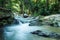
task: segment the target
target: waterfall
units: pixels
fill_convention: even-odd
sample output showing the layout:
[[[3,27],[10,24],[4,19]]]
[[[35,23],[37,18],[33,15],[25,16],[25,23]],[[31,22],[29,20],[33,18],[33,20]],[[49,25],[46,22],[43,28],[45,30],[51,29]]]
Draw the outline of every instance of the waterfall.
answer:
[[[31,21],[30,18],[23,18],[23,17],[18,15],[18,13],[14,13],[14,18],[18,21],[20,25],[24,23],[25,25],[25,23],[29,23]]]
[[[19,19],[19,24],[24,24],[20,21]]]
[[[14,18],[20,23],[18,24],[22,24],[22,22],[20,20],[20,15],[19,17],[17,13],[14,13]]]

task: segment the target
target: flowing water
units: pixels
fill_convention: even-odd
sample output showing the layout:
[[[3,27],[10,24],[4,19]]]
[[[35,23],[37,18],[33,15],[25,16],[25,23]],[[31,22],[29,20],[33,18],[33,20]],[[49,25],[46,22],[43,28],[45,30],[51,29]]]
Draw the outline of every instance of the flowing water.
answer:
[[[43,37],[31,34],[30,32],[37,30],[40,30],[48,32],[55,32],[60,34],[60,28],[58,27],[53,27],[42,25],[44,26],[29,26],[29,22],[27,22],[26,22],[27,20],[28,21],[27,19],[26,21],[25,20],[24,18],[22,21],[25,21],[25,22],[27,23],[23,23],[23,25],[20,21],[20,20],[18,20],[19,22],[19,24],[17,25],[6,26],[4,29],[4,39],[7,40],[60,40],[60,39],[50,38]],[[18,18],[20,19],[22,18]]]

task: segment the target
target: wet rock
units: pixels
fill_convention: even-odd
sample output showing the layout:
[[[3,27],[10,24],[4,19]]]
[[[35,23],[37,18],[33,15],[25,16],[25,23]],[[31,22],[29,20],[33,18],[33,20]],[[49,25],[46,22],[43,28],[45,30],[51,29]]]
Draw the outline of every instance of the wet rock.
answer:
[[[36,30],[36,32],[43,32],[40,30]]]
[[[39,36],[48,37],[50,36],[48,35],[47,34],[42,32],[43,31],[37,30],[33,32],[30,33],[35,34]]]
[[[23,17],[26,18],[29,16],[26,14],[24,14]]]
[[[45,31],[45,33],[43,32],[39,32],[38,36],[47,37],[49,37],[49,33],[48,35]]]
[[[51,23],[48,25],[55,27],[59,27],[58,22],[54,22],[56,23]]]
[[[0,28],[3,28],[5,25],[12,24],[13,18],[14,18],[11,10],[9,9],[4,8],[0,8]]]
[[[43,18],[43,23],[44,21],[45,25],[48,25],[56,27],[60,27],[60,14],[57,14],[53,15],[47,16]]]
[[[38,33],[42,31],[39,30],[37,30],[33,32],[30,33],[35,34],[40,34]]]
[[[55,38],[60,38],[60,35],[54,32],[52,32],[48,34],[47,33],[40,30],[36,30],[36,31],[30,33],[35,34],[36,34],[36,35],[44,37]]]
[[[60,35],[53,32],[49,34],[49,37],[54,38],[56,38]]]
[[[4,18],[1,20],[0,21],[0,28],[2,28],[7,25],[11,25],[13,22],[14,21],[12,17],[9,17],[5,19]]]
[[[19,21],[16,19],[14,19],[13,24],[19,24]]]
[[[55,25],[52,23],[48,25],[53,26]]]

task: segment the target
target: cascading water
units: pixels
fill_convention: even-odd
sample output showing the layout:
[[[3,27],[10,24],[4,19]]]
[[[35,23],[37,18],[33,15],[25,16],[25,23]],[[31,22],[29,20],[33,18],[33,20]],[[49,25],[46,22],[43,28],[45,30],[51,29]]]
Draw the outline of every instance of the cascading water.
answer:
[[[22,24],[22,22],[20,20],[20,16],[17,15],[19,14],[14,13],[14,18],[20,23],[18,24]]]

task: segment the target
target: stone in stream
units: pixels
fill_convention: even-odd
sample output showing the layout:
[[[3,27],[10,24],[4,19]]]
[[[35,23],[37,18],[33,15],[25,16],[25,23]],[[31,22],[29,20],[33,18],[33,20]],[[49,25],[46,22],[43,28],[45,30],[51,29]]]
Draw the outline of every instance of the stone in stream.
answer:
[[[56,37],[60,36],[59,34],[52,32],[49,34],[49,37],[54,38],[58,38]]]
[[[30,33],[34,34],[38,34],[38,33],[43,31],[37,30],[33,32]]]
[[[13,24],[19,24],[19,21],[16,19],[14,19]]]
[[[59,40],[60,36],[60,35],[54,32],[52,32],[48,34],[47,33],[40,30],[36,30],[36,31],[30,33],[35,34],[39,36],[45,37],[54,38],[58,38]]]
[[[38,36],[48,37],[50,36],[46,33],[40,32],[42,33],[38,33]]]
[[[25,13],[24,15],[23,13],[23,17],[26,18],[29,16]]]
[[[33,32],[30,33],[35,34],[39,36],[48,37],[49,37],[49,35],[45,33],[41,32],[43,31],[37,30]]]

